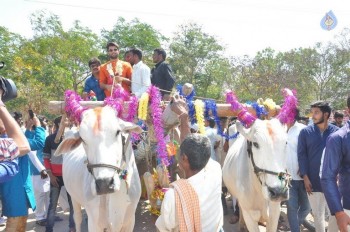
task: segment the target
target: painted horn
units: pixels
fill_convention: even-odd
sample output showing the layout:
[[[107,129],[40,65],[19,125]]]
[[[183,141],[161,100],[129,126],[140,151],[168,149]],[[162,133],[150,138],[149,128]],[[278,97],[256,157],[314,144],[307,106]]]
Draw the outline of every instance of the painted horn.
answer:
[[[248,112],[248,111],[238,100],[234,92],[233,92],[229,90],[229,91],[226,92],[226,102],[230,104],[231,104],[231,109],[238,112],[237,117],[239,121],[243,124],[245,128],[250,128],[250,126],[254,123],[257,118],[255,116]]]
[[[287,88],[286,88],[282,90],[282,92],[284,96],[284,103],[281,109],[279,115],[278,113],[277,117],[283,125],[284,124],[292,123],[295,121],[295,117],[297,113],[298,101],[297,97],[296,96],[296,92],[294,89],[293,91]]]
[[[80,101],[82,101],[81,97],[75,92],[71,90],[67,90],[66,92],[65,90],[65,110],[68,116],[73,119],[80,124],[82,117],[82,113],[89,108],[85,107],[84,107],[80,105]]]

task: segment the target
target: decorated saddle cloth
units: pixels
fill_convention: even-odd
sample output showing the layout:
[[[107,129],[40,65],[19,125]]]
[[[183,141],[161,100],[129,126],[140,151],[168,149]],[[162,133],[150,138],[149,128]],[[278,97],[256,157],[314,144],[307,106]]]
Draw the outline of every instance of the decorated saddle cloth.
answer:
[[[174,190],[175,194],[175,198],[176,214],[178,219],[179,227],[179,232],[202,232],[201,225],[201,219],[199,201],[197,194],[194,189],[189,182],[185,179],[179,179],[170,185]]]

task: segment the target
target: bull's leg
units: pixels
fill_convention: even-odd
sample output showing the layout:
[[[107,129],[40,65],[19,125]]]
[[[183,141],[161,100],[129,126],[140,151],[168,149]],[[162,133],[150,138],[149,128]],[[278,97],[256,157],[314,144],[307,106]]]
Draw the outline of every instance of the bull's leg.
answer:
[[[99,225],[98,219],[99,211],[98,207],[94,206],[96,207],[90,208],[86,207],[86,211],[88,216],[88,231],[91,232],[95,232],[93,231],[99,232],[99,231],[103,232],[104,230],[104,228],[101,228]]]
[[[269,218],[267,224],[267,232],[273,232],[277,231],[279,217],[280,215],[280,202],[276,202],[272,201],[269,204]]]
[[[257,211],[247,211],[242,209],[242,213],[244,218],[245,223],[249,232],[259,232],[258,221],[258,220],[260,217],[260,213]]]
[[[73,199],[71,198],[73,208],[74,212],[74,214],[73,214],[76,230],[76,232],[81,232],[82,215],[81,208],[80,204]]]

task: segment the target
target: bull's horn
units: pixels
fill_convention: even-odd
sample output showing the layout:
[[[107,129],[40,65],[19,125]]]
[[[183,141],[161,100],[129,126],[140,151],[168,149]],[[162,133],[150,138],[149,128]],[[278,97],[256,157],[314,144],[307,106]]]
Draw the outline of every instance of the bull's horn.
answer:
[[[237,116],[238,120],[245,126],[243,127],[249,128],[254,123],[257,118],[255,116],[248,112],[248,111],[238,100],[234,92],[233,92],[229,90],[229,91],[226,92],[226,102],[230,104],[231,104],[231,108],[232,110],[237,112],[238,113]]]
[[[74,119],[76,122],[80,123],[82,118],[82,113],[89,108],[85,107],[84,107],[80,105],[80,101],[82,101],[81,97],[75,92],[71,90],[67,90],[66,92],[65,90],[65,110],[69,116],[69,117]]]
[[[281,109],[279,114],[277,116],[281,123],[285,124],[292,123],[295,121],[295,117],[297,113],[298,101],[298,100],[296,97],[296,91],[291,91],[290,89],[286,88],[282,90],[284,97],[284,103]]]

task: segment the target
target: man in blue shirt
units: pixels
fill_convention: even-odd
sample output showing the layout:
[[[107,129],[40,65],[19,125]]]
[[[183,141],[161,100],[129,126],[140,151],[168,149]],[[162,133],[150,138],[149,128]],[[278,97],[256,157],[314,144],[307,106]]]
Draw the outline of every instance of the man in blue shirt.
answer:
[[[326,146],[322,170],[321,182],[325,197],[332,215],[335,215],[339,230],[342,232],[350,231],[350,159],[350,120],[343,127],[329,137],[327,141]],[[347,105],[350,111],[350,96],[347,100]],[[339,174],[339,190],[337,184],[337,177]]]
[[[328,136],[339,129],[328,122],[331,112],[331,108],[327,102],[321,101],[311,104],[311,109],[313,124],[308,126],[300,131],[297,150],[300,176],[303,178],[306,191],[307,191],[310,204],[314,216],[316,232],[325,231],[325,224],[324,220],[325,216],[326,201],[324,197],[320,181],[319,173],[323,150],[324,150]]]
[[[100,88],[99,81],[99,75],[101,62],[100,61],[98,58],[92,58],[89,62],[88,64],[91,71],[92,75],[86,79],[84,88],[83,97],[85,100],[89,95],[92,90],[95,94],[98,101],[102,101],[105,99],[105,95],[103,90]]]

